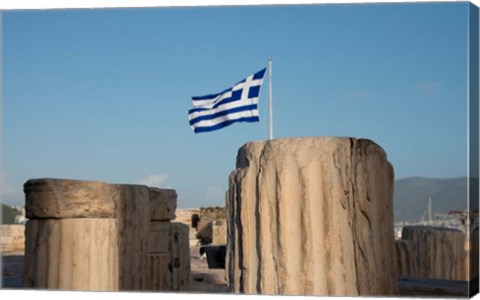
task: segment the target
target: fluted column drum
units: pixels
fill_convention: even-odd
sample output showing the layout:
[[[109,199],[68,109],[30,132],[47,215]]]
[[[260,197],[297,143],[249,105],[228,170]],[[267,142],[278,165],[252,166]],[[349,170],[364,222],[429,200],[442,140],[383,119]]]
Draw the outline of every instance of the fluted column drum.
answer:
[[[397,256],[401,265],[399,268],[399,276],[452,280],[470,280],[467,276],[467,271],[466,264],[467,254],[465,240],[465,235],[461,230],[440,227],[420,226],[404,226],[402,232],[402,240],[396,241],[397,251]],[[411,246],[402,250],[401,244],[408,244]]]
[[[228,225],[227,268],[230,289],[236,293],[263,294],[341,296],[376,295],[398,295],[393,226],[393,169],[381,147],[369,140],[349,138],[319,137],[315,138],[291,138],[247,143],[239,149],[236,168],[230,175],[227,202]]]
[[[26,225],[26,240],[24,286],[39,289],[112,291],[118,290],[118,241],[117,236],[118,226],[115,218],[115,207],[110,186],[101,182],[52,179],[28,180],[24,187],[26,198],[26,212],[29,219]]]
[[[148,273],[149,265],[149,246],[150,224],[150,215],[149,194],[148,187],[143,185],[117,184],[112,184],[111,188],[113,192],[113,199],[115,203],[115,210],[118,226],[118,233],[119,271],[119,290],[134,291],[138,291],[147,290],[149,285]]]

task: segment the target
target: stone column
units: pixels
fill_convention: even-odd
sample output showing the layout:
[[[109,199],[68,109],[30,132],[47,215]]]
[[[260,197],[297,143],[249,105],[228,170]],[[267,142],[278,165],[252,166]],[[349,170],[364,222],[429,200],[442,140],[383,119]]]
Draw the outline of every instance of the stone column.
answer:
[[[115,207],[111,187],[103,182],[64,180],[55,179],[28,180],[24,186],[26,197],[26,211],[28,220],[26,228],[25,272],[24,281],[25,287],[32,287],[38,289],[73,290],[114,291],[118,290],[118,254],[117,223],[115,219]]]
[[[150,231],[148,187],[140,185],[110,185],[102,182],[55,179],[39,179],[27,181],[24,186],[26,197],[26,209],[28,221],[26,226],[25,287],[66,290],[96,291],[147,290],[149,262],[148,241]]]
[[[408,275],[402,272],[398,275],[427,278],[454,280],[468,280],[466,277],[467,271],[465,267],[466,253],[464,248],[465,244],[465,236],[463,232],[459,230],[439,227],[421,226],[404,226],[402,232],[402,240],[395,243],[409,243],[416,246],[408,248],[403,255],[406,258],[401,261],[406,266],[402,266],[401,270],[408,269],[416,270],[413,274]],[[399,250],[397,256],[402,255]]]
[[[171,223],[171,235],[172,239],[171,242],[172,264],[173,268],[172,277],[172,290],[179,291],[185,291],[189,289],[190,285],[191,268],[190,263],[189,231],[188,225],[181,223],[175,223]]]
[[[247,143],[238,150],[237,169],[231,173],[227,195],[228,232],[227,259],[229,286],[235,293],[262,294],[353,296],[394,295],[398,294],[396,265],[394,251],[393,208],[393,169],[382,149],[372,141],[352,138],[319,137],[282,139]]]
[[[418,249],[418,242],[410,240],[404,240],[400,239],[395,241],[395,248],[397,264],[398,276],[401,277],[418,277],[419,273],[418,267],[420,266],[419,261],[419,256],[416,254]]]
[[[148,276],[149,262],[149,245],[150,223],[150,213],[149,194],[148,187],[141,185],[115,184],[110,186],[113,192],[113,200],[115,204],[115,212],[117,220],[118,248],[119,258],[118,262],[119,274],[119,290],[124,290],[128,291],[137,290],[147,290],[149,282]]]
[[[149,290],[177,291],[188,289],[190,280],[189,230],[188,225],[170,222],[176,218],[175,213],[177,201],[177,195],[175,190],[153,188],[149,188],[149,198],[151,211],[150,216],[151,223],[149,241],[149,253],[150,257],[149,278]]]

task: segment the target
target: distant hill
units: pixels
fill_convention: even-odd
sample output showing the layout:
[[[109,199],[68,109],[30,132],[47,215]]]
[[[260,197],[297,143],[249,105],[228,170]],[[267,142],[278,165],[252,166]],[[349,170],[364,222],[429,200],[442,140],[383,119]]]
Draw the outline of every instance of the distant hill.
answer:
[[[394,201],[395,221],[419,221],[424,213],[428,202],[428,198],[432,196],[432,209],[433,213],[447,214],[451,210],[465,210],[467,207],[467,178],[436,179],[417,177],[410,177],[401,179],[395,181],[394,196]]]

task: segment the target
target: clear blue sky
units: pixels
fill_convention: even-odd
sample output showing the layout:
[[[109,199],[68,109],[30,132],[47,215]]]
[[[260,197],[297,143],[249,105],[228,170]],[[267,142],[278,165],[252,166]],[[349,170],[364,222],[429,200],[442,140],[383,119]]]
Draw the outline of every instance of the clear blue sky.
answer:
[[[32,11],[3,11],[3,156],[2,175],[4,181],[3,202],[10,204],[24,204],[22,186],[27,179],[46,177],[105,181],[111,183],[144,183],[177,189],[179,207],[194,207],[225,204],[224,194],[228,187],[228,176],[235,167],[237,151],[244,143],[268,138],[268,77],[264,82],[260,95],[260,123],[239,123],[215,132],[194,134],[188,124],[187,113],[193,96],[219,92],[266,66],[271,55],[273,62],[274,134],[276,138],[303,136],[347,136],[372,139],[385,149],[394,168],[396,179],[412,176],[445,178],[467,176],[467,21],[468,3],[413,3],[407,4],[328,4],[295,6],[158,8]]]

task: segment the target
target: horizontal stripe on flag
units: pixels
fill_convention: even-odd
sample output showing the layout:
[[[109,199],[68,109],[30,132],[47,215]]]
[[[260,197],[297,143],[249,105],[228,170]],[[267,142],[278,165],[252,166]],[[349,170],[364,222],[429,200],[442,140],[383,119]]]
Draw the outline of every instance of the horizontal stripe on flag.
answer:
[[[225,122],[225,121],[238,119],[244,117],[254,117],[254,116],[258,117],[258,110],[250,110],[248,111],[243,111],[230,114],[222,116],[209,120],[203,120],[198,122],[193,125],[191,125],[192,128],[201,127],[205,127],[212,126]]]
[[[243,91],[245,91],[245,83],[240,83],[228,91],[222,94],[217,95],[215,98],[198,100],[194,100],[193,106],[201,108],[214,108],[224,103],[232,101],[239,100]],[[248,88],[248,98],[254,97],[258,97],[260,89],[260,85],[262,84],[262,80],[258,80],[254,81],[249,81],[250,86]]]
[[[227,99],[232,97],[232,91],[228,91],[228,92],[221,94],[215,98],[211,99],[204,100],[200,100],[194,101],[194,105],[192,106],[204,109],[210,109],[216,103],[223,100],[223,99]]]
[[[222,110],[218,112],[211,114],[201,115],[189,120],[189,123],[192,125],[204,120],[211,120],[219,117],[238,112],[249,110],[256,110],[258,109],[257,104],[252,104],[250,105],[243,106],[232,108],[233,109]]]
[[[256,122],[260,121],[258,116],[253,116],[255,117],[243,117],[238,119],[232,120],[228,120],[222,123],[220,123],[216,125],[208,127],[198,127],[194,128],[194,133],[207,132],[217,130],[228,126],[236,122]]]
[[[227,104],[241,100],[241,98],[242,90],[233,92],[232,97],[228,98],[226,98],[217,103],[211,107],[203,107],[193,108],[189,110],[189,114],[195,112],[206,111],[211,110],[218,109],[223,106]]]
[[[221,100],[216,103],[212,106],[211,107],[205,106],[200,106],[189,110],[189,113],[193,113],[192,112],[205,110],[214,109],[226,104],[229,103],[236,101],[241,100],[242,94],[242,93],[246,91],[243,89],[241,90],[237,90],[233,91],[231,97],[228,97]],[[248,97],[245,98],[258,98],[260,90],[260,86],[253,86],[248,89]]]
[[[188,116],[190,120],[202,116],[214,114],[221,111],[226,110],[234,109],[235,108],[254,104],[258,104],[258,98],[253,98],[251,99],[247,99],[240,101],[236,101],[227,103],[218,107],[215,109],[191,109]]]

